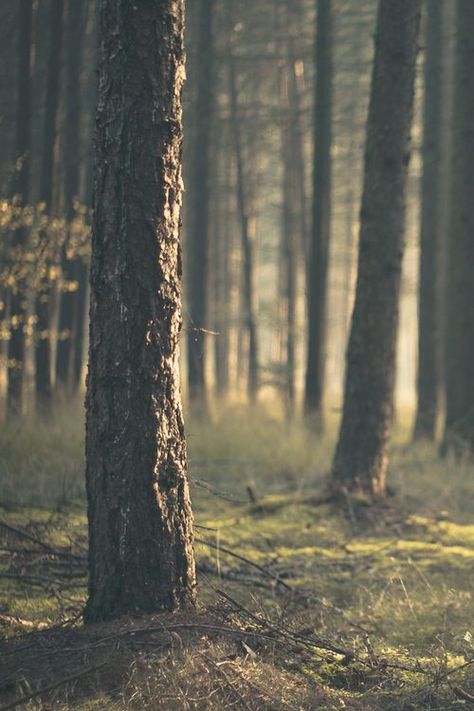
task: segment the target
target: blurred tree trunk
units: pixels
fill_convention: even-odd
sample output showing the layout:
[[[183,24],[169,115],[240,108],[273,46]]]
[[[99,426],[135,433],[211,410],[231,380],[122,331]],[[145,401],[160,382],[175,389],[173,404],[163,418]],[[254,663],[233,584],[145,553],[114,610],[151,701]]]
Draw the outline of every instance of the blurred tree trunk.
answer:
[[[402,258],[403,254],[406,187],[409,158],[409,138],[413,112],[414,84],[419,32],[421,0],[379,0],[374,61],[367,128],[363,193],[362,197],[357,288],[346,361],[346,377],[342,421],[332,469],[332,487],[336,494],[346,490],[359,491],[369,496],[384,496],[386,489],[387,443],[392,415]]]
[[[213,63],[213,16],[214,0],[198,0],[197,17],[197,93],[193,116],[195,127],[190,173],[191,183],[189,187],[190,203],[189,257],[188,266],[188,303],[189,319],[187,335],[188,355],[188,382],[190,403],[197,405],[205,412],[207,408],[205,375],[206,371],[205,359],[206,355],[206,331],[208,327],[208,293],[209,209],[210,155],[213,100]]]
[[[50,11],[50,39],[47,71],[43,133],[42,160],[40,176],[39,201],[44,203],[46,215],[51,216],[53,195],[54,159],[59,101],[62,46],[64,0],[51,0]],[[52,350],[51,345],[51,319],[52,295],[49,272],[50,262],[49,254],[51,247],[49,234],[43,234],[40,247],[42,251],[45,265],[45,273],[41,275],[36,301],[36,344],[35,355],[36,377],[36,406],[39,414],[49,414],[52,396],[51,369]]]
[[[308,301],[308,335],[305,392],[305,415],[314,421],[318,429],[322,428],[322,406],[323,402],[326,337],[326,313],[331,204],[331,156],[333,63],[332,52],[333,13],[331,0],[317,0],[317,21],[315,55],[316,83],[315,90],[314,129],[312,229],[307,289]]]
[[[27,205],[29,198],[31,148],[31,60],[33,5],[32,0],[21,0],[18,4],[18,63],[17,86],[16,132],[15,148],[16,154],[16,163],[11,195],[23,205]],[[27,316],[27,288],[26,279],[22,269],[24,262],[26,244],[28,235],[26,227],[22,227],[14,231],[12,242],[12,258],[15,262],[14,269],[16,280],[10,294],[10,338],[8,342],[8,376],[7,409],[8,415],[21,414],[23,401],[25,354],[25,331]]]
[[[238,94],[234,59],[230,53],[229,64],[230,117],[236,164],[237,192],[237,205],[241,229],[243,289],[242,297],[245,327],[248,339],[248,375],[247,386],[249,399],[252,403],[256,401],[258,390],[258,351],[256,313],[256,302],[254,264],[255,259],[254,248],[253,224],[249,211],[245,183],[241,129],[241,125],[238,110]]]
[[[81,201],[87,208],[91,208],[93,185],[93,139],[95,123],[95,107],[97,100],[97,75],[95,69],[97,62],[97,43],[98,7],[93,0],[89,0],[85,49],[87,65],[94,67],[94,71],[88,73],[84,84],[82,104],[84,108],[82,113],[87,117],[85,135],[88,139],[83,141],[82,169],[83,173],[81,196]],[[78,283],[77,296],[75,303],[73,328],[74,332],[73,380],[72,384],[73,392],[77,392],[84,382],[84,364],[87,358],[87,337],[89,293],[89,260],[87,256],[81,255],[75,260],[74,269],[74,280]]]
[[[91,274],[91,314],[86,437],[86,472],[89,531],[89,597],[84,618],[89,622],[180,607],[194,600],[195,576],[192,536],[192,520],[186,472],[186,451],[179,385],[178,351],[181,322],[181,261],[179,235],[182,180],[181,175],[182,117],[181,88],[185,76],[183,39],[184,21],[184,0],[133,3],[129,0],[102,0],[100,21],[99,96],[97,116],[96,159]]]
[[[444,446],[458,452],[467,451],[474,452],[474,283],[472,271],[474,260],[474,210],[472,192],[474,181],[474,132],[472,127],[474,112],[474,4],[470,0],[457,0],[457,43],[455,53],[455,89],[453,113],[453,124],[450,217],[447,256],[446,295],[447,305],[445,356],[446,418],[444,437]]]
[[[439,317],[437,311],[437,288],[439,284],[439,254],[441,221],[440,208],[441,117],[442,109],[442,2],[431,2],[426,4],[426,49],[424,73],[423,160],[420,254],[419,276],[417,408],[414,432],[414,439],[435,439],[439,394]]]
[[[283,323],[281,324],[284,336],[283,341],[284,347],[282,352],[284,372],[283,390],[285,407],[289,417],[293,416],[295,401],[295,366],[296,332],[297,246],[298,224],[298,174],[296,164],[297,146],[294,123],[295,117],[293,87],[290,77],[292,71],[290,55],[287,50],[287,60],[280,70],[280,110],[282,115],[281,128],[281,147],[283,170],[282,195],[281,250],[281,294]]]
[[[232,230],[230,214],[231,207],[230,203],[232,160],[227,151],[224,142],[219,146],[223,173],[223,185],[215,189],[214,220],[214,329],[216,333],[214,340],[215,378],[216,395],[220,399],[224,399],[229,389],[230,324],[231,315],[230,310],[231,287],[230,270],[230,259],[232,247]]]
[[[69,0],[67,8],[66,31],[67,54],[66,59],[66,87],[64,129],[64,192],[66,219],[69,227],[76,214],[75,203],[79,196],[80,163],[82,146],[81,137],[81,103],[80,80],[84,34],[86,23],[86,5],[82,2]],[[70,232],[62,253],[62,274],[63,288],[60,298],[56,371],[58,387],[64,390],[71,387],[73,376],[75,326],[74,319],[79,291],[70,289],[75,283],[77,259],[67,251],[75,247],[71,243],[73,238]]]

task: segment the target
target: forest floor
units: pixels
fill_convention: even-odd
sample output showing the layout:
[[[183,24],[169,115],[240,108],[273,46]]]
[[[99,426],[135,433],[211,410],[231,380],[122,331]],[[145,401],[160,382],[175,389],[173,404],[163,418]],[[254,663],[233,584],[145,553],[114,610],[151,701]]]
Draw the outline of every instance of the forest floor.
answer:
[[[344,709],[398,711],[474,708],[474,650],[472,573],[474,562],[474,474],[472,463],[439,458],[434,448],[405,445],[406,431],[401,427],[393,442],[390,471],[391,498],[386,506],[370,509],[361,501],[348,501],[345,510],[335,510],[318,499],[331,456],[331,438],[315,442],[301,427],[285,425],[264,413],[235,409],[221,414],[212,425],[188,425],[191,485],[195,516],[196,551],[199,576],[199,604],[197,610],[83,628],[80,616],[86,593],[86,523],[82,476],[82,429],[79,415],[68,412],[47,426],[4,427],[0,441],[0,711],[16,707],[30,709],[247,709]]]

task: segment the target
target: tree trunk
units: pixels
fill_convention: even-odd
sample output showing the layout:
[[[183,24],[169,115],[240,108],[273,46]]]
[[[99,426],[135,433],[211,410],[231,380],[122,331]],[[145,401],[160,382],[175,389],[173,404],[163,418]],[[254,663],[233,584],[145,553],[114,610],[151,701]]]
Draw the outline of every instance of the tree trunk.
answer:
[[[459,451],[474,452],[474,282],[472,274],[472,266],[474,262],[474,212],[472,198],[472,187],[474,183],[474,132],[472,126],[474,111],[474,83],[473,79],[474,61],[474,4],[469,0],[457,0],[457,42],[455,58],[455,91],[453,113],[453,127],[450,216],[447,259],[448,263],[446,283],[447,315],[445,353],[446,415],[444,446]]]
[[[331,0],[317,0],[317,29],[315,62],[316,72],[314,123],[313,194],[312,219],[312,229],[307,290],[308,300],[308,335],[305,389],[305,414],[316,422],[318,429],[322,429],[322,414],[326,329],[326,314],[331,202],[331,143],[332,121],[332,77],[333,73],[332,48],[332,28],[333,22]]]
[[[213,39],[212,24],[214,0],[199,0],[197,11],[198,32],[197,45],[197,94],[194,112],[195,130],[191,169],[190,208],[188,310],[189,316],[187,344],[188,348],[188,381],[190,402],[207,411],[205,380],[206,331],[209,327],[208,320],[208,284],[209,220],[209,188],[210,176],[211,120],[213,104]]]
[[[91,311],[86,440],[86,472],[89,532],[89,596],[85,613],[86,622],[110,619],[124,615],[174,609],[194,600],[195,576],[192,536],[192,520],[186,472],[186,450],[179,386],[178,349],[181,324],[181,261],[179,235],[182,177],[181,172],[182,115],[181,89],[185,74],[183,40],[184,0],[136,3],[131,0],[102,0],[100,22],[99,95],[97,115],[96,158],[91,274]]]
[[[367,128],[363,190],[361,208],[357,288],[347,353],[345,390],[342,421],[332,469],[332,486],[336,493],[342,490],[358,490],[369,496],[384,496],[386,488],[387,444],[392,414],[402,257],[404,244],[404,221],[406,188],[409,157],[409,137],[413,111],[414,83],[419,31],[421,0],[379,0],[374,61]]]
[[[217,398],[224,400],[229,390],[230,323],[231,316],[230,309],[231,290],[230,262],[232,247],[231,201],[230,201],[232,162],[231,158],[228,154],[224,140],[219,147],[222,158],[222,169],[224,176],[224,183],[215,195],[214,215],[214,329],[216,333],[214,341],[215,375],[215,386]],[[216,178],[216,191],[218,182]]]
[[[243,288],[242,299],[244,310],[244,320],[248,341],[248,372],[247,387],[249,399],[252,403],[256,401],[258,392],[258,352],[256,314],[256,296],[254,282],[254,246],[253,233],[246,194],[241,129],[238,113],[238,95],[234,61],[231,53],[229,59],[229,69],[230,117],[236,163],[237,193],[237,206],[241,229],[242,251]]]
[[[17,164],[12,193],[15,199],[25,206],[29,199],[31,136],[31,56],[33,7],[32,0],[19,0],[18,44],[17,110],[16,119],[16,156]],[[12,258],[16,263],[18,276],[10,295],[10,338],[8,342],[8,355],[7,359],[8,371],[7,410],[9,416],[21,414],[23,402],[25,354],[25,330],[27,315],[27,282],[21,275],[25,249],[28,235],[26,228],[22,227],[14,232],[12,243]]]
[[[280,70],[280,109],[282,113],[281,132],[281,143],[283,170],[282,203],[281,265],[282,269],[281,280],[281,294],[283,306],[283,320],[282,324],[284,349],[283,357],[284,375],[284,402],[288,417],[293,416],[295,403],[295,367],[296,333],[297,245],[298,223],[297,215],[298,191],[298,173],[295,169],[295,152],[297,145],[295,134],[294,119],[295,108],[292,104],[290,77],[292,71],[290,54],[288,51],[288,60]]]
[[[442,111],[442,3],[438,2],[426,3],[426,49],[424,75],[424,115],[422,196],[419,275],[417,409],[414,431],[414,439],[427,439],[431,440],[435,439],[438,408],[439,380],[438,368],[439,362],[439,320],[437,311],[438,263],[441,221],[440,208],[441,115]]]
[[[74,280],[78,283],[77,296],[75,303],[73,327],[74,333],[73,343],[74,347],[73,366],[73,392],[77,393],[84,383],[84,364],[87,358],[87,342],[89,291],[89,261],[87,257],[75,259],[74,272]],[[84,96],[82,100],[84,111],[87,115],[87,127],[85,134],[88,138],[84,145],[83,172],[81,195],[81,202],[89,208],[91,206],[93,187],[93,138],[95,124],[94,107],[97,102],[97,77],[95,72],[88,74],[84,89]],[[87,62],[95,67],[97,62],[97,43],[98,7],[93,0],[89,0],[87,39],[85,50],[88,58]]]
[[[64,194],[66,217],[69,224],[75,218],[74,202],[79,195],[80,160],[82,147],[81,140],[81,105],[80,78],[83,42],[86,20],[86,7],[84,2],[69,0],[66,21],[67,55],[66,69],[67,73],[64,130],[64,157],[65,161],[64,182]],[[75,328],[74,319],[79,292],[77,288],[71,291],[70,287],[76,280],[76,258],[67,252],[70,245],[66,242],[62,256],[62,273],[63,289],[60,296],[60,302],[56,370],[58,387],[64,390],[72,385],[74,361],[74,344]]]
[[[50,21],[50,43],[48,60],[43,133],[43,148],[40,180],[39,201],[44,203],[46,215],[51,215],[53,194],[54,158],[59,100],[62,45],[64,0],[51,0]],[[52,350],[51,345],[51,320],[52,298],[48,269],[49,265],[50,238],[49,234],[43,234],[41,248],[45,253],[46,273],[42,275],[36,299],[36,345],[35,354],[36,376],[36,405],[38,413],[42,415],[49,414],[52,396],[51,367]]]

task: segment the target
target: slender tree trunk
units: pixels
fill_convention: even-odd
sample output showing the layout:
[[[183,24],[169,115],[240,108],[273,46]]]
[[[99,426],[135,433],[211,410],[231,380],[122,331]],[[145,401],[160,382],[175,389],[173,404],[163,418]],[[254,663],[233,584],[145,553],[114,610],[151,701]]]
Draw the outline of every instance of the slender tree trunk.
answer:
[[[401,271],[404,242],[404,216],[409,153],[409,137],[413,111],[414,83],[419,31],[421,0],[379,0],[374,62],[367,128],[356,295],[347,354],[346,375],[342,421],[332,469],[332,483],[334,490],[358,490],[369,496],[384,496],[386,488],[387,443],[392,415]]]
[[[74,280],[78,283],[77,296],[74,303],[73,340],[74,351],[73,360],[73,392],[76,393],[84,385],[84,364],[87,358],[87,342],[89,291],[89,261],[87,257],[83,256],[75,260],[74,267]],[[87,128],[85,132],[88,141],[83,140],[83,185],[81,193],[81,201],[88,209],[91,205],[93,188],[93,138],[95,122],[94,108],[97,102],[97,79],[96,72],[92,72],[87,75],[84,87],[82,103],[87,117]],[[95,67],[97,60],[97,43],[98,7],[94,0],[89,0],[87,39],[85,50],[87,54],[89,64]]]
[[[474,133],[472,125],[474,112],[474,4],[468,0],[457,0],[457,43],[455,57],[455,89],[453,113],[453,126],[450,216],[448,241],[446,290],[447,310],[445,353],[446,417],[444,439],[444,447],[459,452],[474,452],[474,283],[472,269],[474,262],[474,214],[472,192],[474,181]]]
[[[180,250],[181,162],[182,124],[181,89],[185,74],[183,41],[184,1],[138,2],[131,0],[102,0],[100,21],[99,98],[97,116],[96,159],[91,276],[91,314],[86,437],[86,472],[89,531],[89,596],[84,618],[88,622],[175,608],[194,600],[195,576],[192,536],[192,520],[186,472],[186,450],[179,386],[178,349],[181,324]]]
[[[81,155],[81,101],[80,82],[83,42],[86,21],[86,7],[84,2],[69,0],[66,23],[67,50],[66,73],[67,71],[64,131],[64,156],[65,160],[64,183],[64,193],[66,217],[69,225],[75,216],[74,202],[79,196],[80,159]],[[66,389],[72,384],[74,357],[74,344],[75,328],[74,319],[79,291],[69,289],[76,281],[76,259],[67,250],[71,248],[70,237],[63,250],[62,259],[62,274],[63,288],[60,299],[56,369],[58,388]]]
[[[292,105],[290,74],[291,74],[291,60],[288,55],[288,61],[280,70],[280,111],[282,112],[281,143],[283,170],[282,201],[282,221],[281,250],[282,264],[281,285],[284,321],[282,325],[284,334],[284,400],[288,416],[292,416],[294,412],[295,398],[296,307],[297,255],[296,245],[298,232],[297,209],[298,194],[297,189],[297,170],[295,170],[295,154],[296,146],[294,124],[294,105]]]
[[[50,21],[50,41],[48,62],[43,133],[42,162],[40,176],[39,200],[45,204],[45,213],[51,215],[53,195],[54,158],[59,100],[62,45],[64,0],[51,0]],[[36,300],[36,345],[35,354],[36,376],[36,406],[39,414],[48,414],[51,406],[52,391],[51,374],[51,360],[52,356],[51,339],[51,319],[52,297],[48,273],[42,276]],[[45,234],[42,238],[41,248],[48,256],[49,248],[49,235]],[[46,273],[50,259],[46,256]]]
[[[322,411],[324,384],[324,371],[326,340],[326,313],[331,202],[331,143],[332,121],[332,27],[333,23],[331,0],[317,0],[317,28],[315,61],[316,69],[316,79],[314,121],[313,198],[312,217],[312,230],[307,290],[308,298],[308,336],[305,390],[305,414],[316,422],[317,428],[322,429]]]
[[[225,150],[225,145],[220,145],[224,176],[224,183],[220,188],[215,201],[214,273],[214,327],[216,334],[214,339],[215,376],[216,395],[221,400],[226,397],[229,389],[230,322],[230,302],[231,294],[230,261],[232,246],[232,232],[230,214],[231,207],[230,202],[232,160]]]
[[[245,184],[241,129],[238,113],[238,95],[234,62],[231,54],[229,60],[230,101],[231,125],[236,163],[237,193],[237,205],[240,223],[242,244],[243,289],[242,298],[244,310],[244,318],[248,341],[248,375],[247,386],[249,399],[252,403],[256,401],[258,392],[258,350],[256,316],[256,296],[254,282],[254,239],[250,214],[249,214]]]
[[[302,123],[302,109],[300,79],[297,74],[297,58],[295,50],[295,38],[290,36],[288,42],[288,53],[290,74],[289,83],[290,105],[292,109],[292,139],[294,144],[293,151],[293,164],[295,172],[295,187],[299,194],[300,252],[304,259],[309,255],[307,207],[307,195],[305,171],[304,131]],[[291,0],[289,0],[288,5],[290,20],[292,11]]]
[[[22,205],[26,205],[29,199],[31,136],[31,57],[33,6],[32,0],[20,0],[18,7],[19,12],[18,33],[18,67],[17,90],[16,135],[16,151],[17,167],[13,184],[13,195]],[[8,342],[8,354],[7,358],[8,370],[7,411],[9,415],[21,414],[23,402],[24,370],[25,362],[25,330],[27,315],[27,285],[22,273],[22,267],[28,234],[26,228],[22,227],[14,232],[12,244],[12,258],[19,267],[15,285],[10,294],[10,338]]]
[[[440,209],[441,116],[442,110],[442,20],[443,8],[440,2],[426,3],[426,48],[424,78],[424,114],[422,198],[420,248],[418,326],[417,410],[414,431],[414,439],[435,439],[438,408],[439,386],[438,368],[439,364],[439,319],[437,311],[438,264],[441,220]]]
[[[189,397],[192,404],[206,411],[206,385],[205,381],[206,331],[208,327],[208,285],[209,201],[211,130],[211,122],[213,99],[213,36],[212,25],[214,0],[198,0],[197,19],[198,23],[197,72],[197,95],[194,113],[195,133],[192,158],[190,194],[191,198],[189,248],[189,290],[188,304],[189,318],[187,343],[188,347],[188,375]]]

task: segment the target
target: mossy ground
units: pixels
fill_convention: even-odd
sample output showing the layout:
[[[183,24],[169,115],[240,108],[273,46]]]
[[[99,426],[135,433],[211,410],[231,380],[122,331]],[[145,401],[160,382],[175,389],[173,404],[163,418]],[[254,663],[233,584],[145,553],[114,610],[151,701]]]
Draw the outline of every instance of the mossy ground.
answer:
[[[392,449],[390,479],[393,495],[385,506],[369,510],[362,502],[352,501],[343,512],[317,500],[330,461],[332,438],[317,441],[300,426],[289,427],[266,412],[250,412],[242,408],[224,412],[211,423],[189,424],[190,469],[197,538],[196,550],[200,577],[200,605],[195,624],[211,613],[215,626],[231,624],[250,635],[242,641],[204,634],[179,636],[175,643],[136,650],[129,647],[120,655],[120,674],[96,672],[85,693],[84,684],[67,684],[49,702],[65,709],[122,709],[126,708],[217,709],[228,707],[254,709],[457,709],[474,707],[474,666],[450,673],[474,657],[472,573],[474,559],[473,464],[439,458],[434,447],[408,446],[398,439]],[[83,497],[81,428],[79,415],[69,412],[46,427],[3,428],[0,463],[0,519],[14,529],[20,529],[65,554],[62,562],[44,548],[4,528],[0,532],[0,618],[5,645],[23,642],[32,628],[53,626],[68,619],[68,629],[83,635],[78,617],[85,595],[86,522]],[[14,696],[36,687],[21,669],[21,655]],[[278,644],[263,640],[265,636],[279,638]],[[68,551],[76,555],[75,562],[66,561]],[[42,708],[36,698],[29,707]]]

